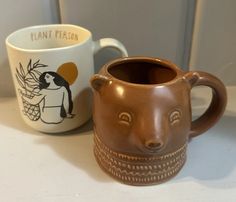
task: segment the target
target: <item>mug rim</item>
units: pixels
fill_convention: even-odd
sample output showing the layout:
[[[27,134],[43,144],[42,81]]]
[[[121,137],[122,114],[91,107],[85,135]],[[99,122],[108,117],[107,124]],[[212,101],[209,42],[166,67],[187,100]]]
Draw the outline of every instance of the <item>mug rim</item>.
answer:
[[[124,57],[116,59],[104,65],[105,73],[106,74],[113,80],[123,83],[126,85],[132,86],[149,87],[161,87],[165,85],[170,85],[176,82],[176,81],[179,77],[179,76],[183,75],[183,71],[175,64],[168,60],[163,59],[155,57],[139,56],[132,56],[130,57]],[[118,78],[113,75],[109,72],[109,69],[116,65],[123,64],[121,63],[126,63],[128,62],[144,62],[162,65],[165,67],[170,69],[176,73],[175,77],[172,79],[168,81],[160,83],[153,84],[149,84],[135,83],[129,82]]]
[[[92,33],[87,29],[83,27],[71,24],[45,24],[43,25],[37,25],[25,27],[17,30],[13,32],[6,37],[5,42],[7,46],[19,51],[26,52],[45,52],[58,50],[62,50],[69,49],[74,47],[83,45],[85,43],[90,39],[92,38]],[[61,28],[65,27],[69,27],[74,28],[87,32],[87,38],[81,42],[70,45],[65,46],[61,47],[49,48],[41,48],[37,49],[27,48],[22,48],[15,45],[11,42],[12,38],[24,31],[31,30],[33,31],[34,29],[47,28],[56,27],[61,27]]]

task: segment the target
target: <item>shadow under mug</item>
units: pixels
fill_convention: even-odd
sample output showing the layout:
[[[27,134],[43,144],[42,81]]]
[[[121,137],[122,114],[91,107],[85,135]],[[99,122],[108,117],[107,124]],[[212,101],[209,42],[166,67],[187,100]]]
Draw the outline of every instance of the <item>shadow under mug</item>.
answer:
[[[85,123],[91,116],[91,92],[89,84],[89,79],[94,73],[94,55],[101,49],[108,47],[114,48],[120,51],[122,56],[127,56],[127,52],[124,46],[118,40],[110,38],[104,38],[94,42],[92,39],[92,33],[88,30],[78,26],[66,24],[54,24],[50,25],[42,25],[29,27],[18,30],[9,35],[6,40],[7,51],[11,70],[22,117],[28,125],[37,130],[50,133],[62,132],[71,130]]]
[[[129,57],[115,60],[103,66],[99,73],[93,76],[90,81],[94,91],[94,113],[93,113],[95,141],[94,153],[97,161],[103,170],[116,179],[124,183],[134,185],[147,185],[159,183],[167,180],[173,177],[180,171],[186,160],[186,150],[189,138],[194,137],[203,133],[215,124],[223,114],[227,100],[225,87],[219,79],[212,75],[205,72],[196,71],[192,72],[184,72],[174,64],[168,61],[156,58],[142,57]],[[212,99],[210,105],[203,115],[192,122],[191,103],[190,93],[192,88],[199,85],[209,86],[212,90]]]

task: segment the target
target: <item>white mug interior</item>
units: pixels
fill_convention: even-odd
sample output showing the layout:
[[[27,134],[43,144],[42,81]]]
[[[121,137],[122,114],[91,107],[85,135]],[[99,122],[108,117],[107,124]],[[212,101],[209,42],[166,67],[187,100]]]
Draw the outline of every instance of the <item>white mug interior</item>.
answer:
[[[55,24],[51,25],[42,25],[29,27],[18,30],[9,35],[6,40],[6,43],[10,46],[16,49],[19,49],[27,51],[48,50],[48,49],[65,48],[84,43],[91,37],[91,32],[84,28],[78,26],[67,24]]]

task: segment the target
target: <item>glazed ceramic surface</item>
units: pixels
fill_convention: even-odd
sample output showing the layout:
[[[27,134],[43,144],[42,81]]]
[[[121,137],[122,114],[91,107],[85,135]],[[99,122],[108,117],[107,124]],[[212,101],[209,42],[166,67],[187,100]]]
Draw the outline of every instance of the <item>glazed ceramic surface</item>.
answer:
[[[94,54],[102,48],[111,47],[119,50],[123,56],[127,56],[126,50],[120,42],[114,39],[108,38],[101,39],[97,41],[93,42],[91,32],[79,26],[64,24],[55,24],[53,25],[44,25],[24,28],[15,32],[8,36],[6,42],[11,70],[14,82],[21,114],[25,122],[30,126],[37,130],[51,133],[68,131],[77,127],[83,124],[91,117],[91,92],[89,84],[89,79],[94,73]]]
[[[135,185],[146,185],[159,183],[167,180],[177,174],[186,160],[186,149],[189,138],[199,135],[211,127],[220,117],[224,111],[226,103],[226,93],[224,85],[214,76],[204,72],[184,72],[178,68],[175,64],[161,59],[144,57],[132,57],[119,59],[105,65],[98,74],[94,75],[91,79],[91,84],[94,89],[94,108],[93,115],[94,123],[95,145],[94,152],[97,160],[102,169],[115,178],[124,183]],[[211,104],[204,114],[196,120],[192,122],[191,108],[191,100],[190,96],[191,88],[198,85],[205,85],[211,87],[213,93]]]

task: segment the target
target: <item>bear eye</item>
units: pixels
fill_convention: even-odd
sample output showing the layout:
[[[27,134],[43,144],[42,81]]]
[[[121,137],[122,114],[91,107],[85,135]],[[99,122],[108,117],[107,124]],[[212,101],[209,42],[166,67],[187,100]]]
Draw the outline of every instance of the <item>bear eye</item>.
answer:
[[[171,125],[173,125],[179,123],[181,116],[181,111],[178,109],[176,109],[172,111],[169,116],[169,120]]]
[[[130,113],[126,112],[121,112],[118,117],[119,118],[119,122],[129,125],[132,121],[132,117]]]

